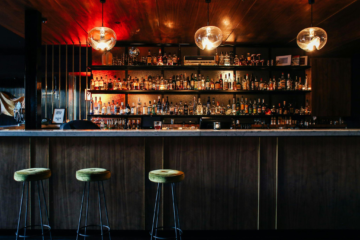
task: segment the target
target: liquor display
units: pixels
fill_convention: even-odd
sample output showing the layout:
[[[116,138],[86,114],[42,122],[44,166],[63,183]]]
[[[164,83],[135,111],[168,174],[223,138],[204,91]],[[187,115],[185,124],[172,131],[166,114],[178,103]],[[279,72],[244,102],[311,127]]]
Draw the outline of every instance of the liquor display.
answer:
[[[101,98],[91,100],[90,113],[94,115],[191,115],[196,116],[213,115],[217,116],[224,115],[244,116],[269,115],[311,115],[307,100],[305,107],[283,101],[282,103],[278,103],[278,105],[268,106],[264,99],[249,99],[245,97],[229,99],[228,104],[221,104],[213,98],[208,97],[207,101],[203,103],[201,102],[201,98],[194,97],[193,101],[187,102],[182,100],[174,103],[169,101],[168,97],[164,98],[158,97],[159,99],[147,102],[142,102],[140,97],[137,103],[126,104],[112,101],[107,103],[102,103]]]
[[[274,76],[267,79],[258,78],[252,74],[246,74],[243,76],[236,77],[235,75],[227,74],[221,74],[215,79],[199,74],[192,74],[189,76],[185,74],[175,75],[166,80],[163,76],[146,76],[141,78],[130,76],[127,78],[122,79],[115,76],[111,77],[106,76],[97,77],[90,82],[90,90],[170,90],[208,90],[255,91],[273,91],[277,90],[288,91],[300,91],[309,90],[307,75],[304,81],[299,77],[292,78],[289,72],[286,78],[283,72],[278,79]]]
[[[125,129],[134,130],[141,129],[141,120],[139,119],[135,119],[129,120],[131,119],[118,118],[114,118],[108,119],[110,118],[105,119],[101,118],[95,118],[91,120],[93,122],[99,126],[101,130],[110,129],[108,130],[115,129]]]

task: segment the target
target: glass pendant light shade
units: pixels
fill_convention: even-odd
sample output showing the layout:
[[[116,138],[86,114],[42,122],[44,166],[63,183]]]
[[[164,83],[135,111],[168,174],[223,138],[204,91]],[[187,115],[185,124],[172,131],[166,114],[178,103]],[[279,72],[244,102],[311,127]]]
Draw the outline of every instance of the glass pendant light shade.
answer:
[[[114,31],[110,28],[104,27],[94,27],[88,34],[88,41],[92,48],[96,49],[97,50],[104,50],[108,51],[112,49],[115,46],[116,42],[116,35]]]
[[[223,35],[221,29],[215,26],[206,26],[197,30],[194,37],[195,38],[195,42],[198,47],[203,50],[205,49],[210,50],[212,50],[216,48],[222,43]]]
[[[315,50],[315,49],[318,50],[322,49],[325,45],[327,41],[327,34],[325,30],[321,28],[315,27],[308,27],[310,28],[306,28],[299,32],[297,36],[297,43],[300,48],[308,52],[311,52]]]

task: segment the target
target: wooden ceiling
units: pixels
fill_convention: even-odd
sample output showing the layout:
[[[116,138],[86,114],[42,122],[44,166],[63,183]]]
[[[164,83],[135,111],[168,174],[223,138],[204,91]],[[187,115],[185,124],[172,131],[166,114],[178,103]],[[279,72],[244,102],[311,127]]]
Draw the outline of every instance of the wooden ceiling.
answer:
[[[115,30],[118,41],[158,43],[193,43],[195,30],[207,24],[207,5],[204,0],[107,0],[104,6],[104,25]],[[295,38],[300,30],[310,25],[310,6],[307,0],[213,0],[210,4],[210,25],[216,25],[222,29],[224,36],[223,43],[266,43],[295,44]],[[24,37],[24,9],[37,9],[48,19],[48,23],[43,25],[43,41],[52,44],[76,43],[86,43],[87,32],[96,26],[101,26],[101,4],[99,0],[0,0],[0,24],[19,35]],[[329,51],[360,38],[360,15],[360,2],[356,0],[317,0],[313,6],[313,25],[324,28],[328,34],[328,42],[323,51]]]

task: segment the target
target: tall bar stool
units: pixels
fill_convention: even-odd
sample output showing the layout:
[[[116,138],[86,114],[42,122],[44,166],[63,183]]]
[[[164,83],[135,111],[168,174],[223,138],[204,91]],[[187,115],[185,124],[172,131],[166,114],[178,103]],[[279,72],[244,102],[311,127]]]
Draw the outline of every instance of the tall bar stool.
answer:
[[[44,227],[49,233],[50,239],[52,239],[51,230],[48,213],[46,201],[43,184],[43,180],[50,178],[51,174],[51,170],[47,168],[28,168],[30,169],[25,169],[14,172],[14,180],[18,182],[23,182],[19,214],[18,218],[16,236],[16,240],[20,237],[25,238],[34,237],[36,236],[30,236],[26,234],[27,229],[34,227],[41,227],[41,235],[43,240],[45,236],[44,233]],[[32,181],[36,182],[39,208],[40,218],[40,225],[31,225],[27,226],[28,205],[29,197],[29,185]],[[26,196],[25,216],[24,223],[24,227],[20,228],[22,209],[24,194],[26,186],[27,187]],[[48,224],[46,226],[43,222],[41,198],[40,195],[42,189],[42,196],[45,207],[45,211]],[[22,228],[24,232],[23,235],[20,235],[20,231]]]
[[[105,169],[101,168],[87,168],[76,171],[76,177],[78,181],[85,182],[82,197],[80,209],[80,214],[78,224],[76,240],[80,236],[85,237],[83,238],[89,237],[93,237],[93,235],[86,235],[87,228],[92,227],[100,227],[101,235],[101,239],[103,239],[104,233],[104,228],[108,231],[109,239],[111,239],[109,221],[107,208],[104,188],[103,181],[111,178],[111,172]],[[100,221],[100,225],[87,225],[88,211],[89,205],[90,183],[93,182],[97,182],[98,188],[98,199],[99,209]],[[81,223],[83,206],[86,188],[87,185],[87,201],[86,205],[85,224],[84,226],[80,227]],[[103,225],[102,219],[101,196],[101,185],[102,187],[102,191],[104,202],[107,225]],[[84,229],[84,233],[80,233],[80,229]]]
[[[154,210],[152,227],[150,232],[151,240],[156,239],[181,239],[182,235],[182,231],[180,227],[180,223],[179,216],[178,206],[176,198],[175,184],[181,182],[185,178],[184,172],[176,170],[168,169],[161,169],[157,170],[149,171],[149,180],[153,182],[157,183],[157,190]],[[171,184],[172,200],[174,219],[174,227],[163,227],[165,226],[159,227],[158,225],[160,204],[161,194],[161,189],[160,184],[165,184],[167,183]],[[158,237],[158,229],[166,230],[165,229],[175,229],[175,237],[170,238],[164,237]]]

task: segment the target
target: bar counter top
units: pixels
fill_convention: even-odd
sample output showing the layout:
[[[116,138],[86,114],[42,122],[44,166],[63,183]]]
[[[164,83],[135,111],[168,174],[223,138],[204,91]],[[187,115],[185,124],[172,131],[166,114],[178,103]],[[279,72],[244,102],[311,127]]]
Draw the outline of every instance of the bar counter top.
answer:
[[[360,136],[360,129],[323,129],[319,130],[311,129],[277,129],[275,130],[265,129],[231,130],[157,130],[83,130],[10,130],[4,129],[0,131],[0,137],[208,137],[227,137],[268,137],[315,136]]]

